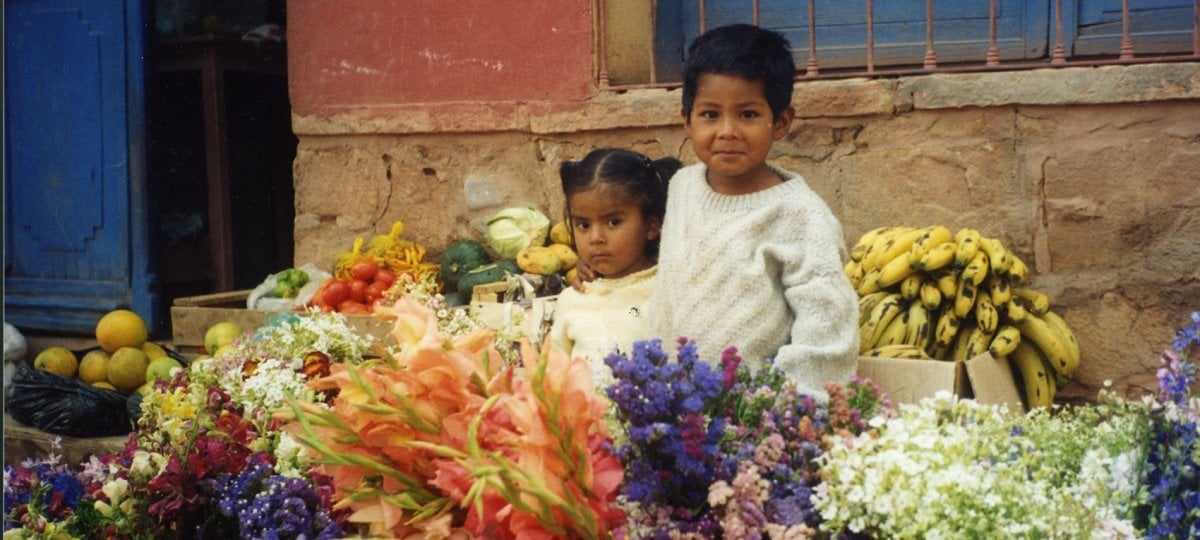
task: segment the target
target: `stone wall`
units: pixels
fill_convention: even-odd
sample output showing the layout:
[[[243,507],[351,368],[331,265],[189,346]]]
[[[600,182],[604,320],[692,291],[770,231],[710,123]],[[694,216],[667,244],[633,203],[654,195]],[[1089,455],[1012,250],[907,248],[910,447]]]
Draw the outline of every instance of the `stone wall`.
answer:
[[[1200,309],[1200,150],[1200,63],[1174,63],[993,73],[942,74],[878,80],[834,80],[797,83],[795,102],[799,118],[789,136],[772,150],[775,162],[803,174],[842,219],[848,244],[869,229],[884,225],[975,227],[1015,250],[1036,271],[1032,286],[1049,294],[1056,308],[1077,331],[1085,360],[1076,381],[1060,396],[1091,396],[1108,379],[1122,392],[1152,384],[1158,356],[1191,311]],[[653,156],[673,155],[694,162],[679,122],[679,91],[649,89],[602,94],[577,105],[411,104],[380,114],[294,115],[293,124],[300,141],[294,172],[296,187],[296,262],[326,263],[358,237],[386,232],[395,219],[406,222],[406,237],[428,246],[434,259],[453,238],[480,236],[480,221],[493,211],[512,204],[533,204],[556,218],[563,211],[556,172],[559,163],[605,145],[629,146]]]

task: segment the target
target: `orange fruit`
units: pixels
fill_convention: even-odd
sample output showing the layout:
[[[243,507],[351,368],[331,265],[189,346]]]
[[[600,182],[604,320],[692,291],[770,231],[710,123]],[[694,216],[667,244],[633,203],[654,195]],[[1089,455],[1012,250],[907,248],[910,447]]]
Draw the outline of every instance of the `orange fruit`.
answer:
[[[102,348],[110,353],[114,352],[123,347],[141,348],[148,338],[148,329],[143,319],[134,312],[122,309],[118,309],[105,314],[98,322],[96,328],[96,338]]]
[[[101,349],[96,349],[86,353],[80,361],[78,373],[79,378],[84,382],[90,384],[94,384],[98,382],[107,381],[107,375],[108,365],[111,357],[109,353]]]
[[[52,346],[42,351],[36,356],[33,364],[35,368],[69,378],[74,378],[77,372],[78,366],[78,362],[73,352],[61,346]]]
[[[113,353],[108,365],[107,380],[120,391],[129,393],[146,383],[146,372],[149,365],[149,360],[147,356],[140,348],[128,347],[123,347],[118,349]]]

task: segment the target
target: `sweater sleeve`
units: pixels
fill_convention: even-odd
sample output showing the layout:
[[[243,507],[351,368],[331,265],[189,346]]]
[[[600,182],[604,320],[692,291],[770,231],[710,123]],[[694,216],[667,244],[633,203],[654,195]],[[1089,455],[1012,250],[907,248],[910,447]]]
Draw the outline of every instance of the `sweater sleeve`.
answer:
[[[572,289],[568,289],[561,292],[556,302],[554,319],[551,326],[550,333],[551,346],[555,350],[562,351],[569,355],[573,353],[574,343],[569,336],[569,327],[572,322],[572,317],[576,315],[578,311],[576,303],[578,293]]]
[[[843,270],[843,262],[847,257],[840,226],[831,213],[821,219],[814,215],[803,242],[797,245],[799,249],[783,259],[781,279],[785,300],[795,316],[791,328],[789,341],[779,349],[774,362],[777,367],[786,373],[808,393],[826,401],[828,397],[823,387],[826,382],[846,383],[856,371],[859,345],[857,320],[858,310],[857,296]]]

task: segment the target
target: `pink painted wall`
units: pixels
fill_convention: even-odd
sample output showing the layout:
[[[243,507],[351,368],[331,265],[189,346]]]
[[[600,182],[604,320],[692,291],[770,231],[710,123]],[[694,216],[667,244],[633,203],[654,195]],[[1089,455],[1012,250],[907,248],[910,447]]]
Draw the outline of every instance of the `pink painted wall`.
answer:
[[[347,112],[370,113],[374,108],[382,112],[394,106],[421,103],[476,102],[577,102],[594,96],[592,8],[591,0],[358,0],[303,0],[288,2],[289,85],[293,111],[300,116],[323,116]]]

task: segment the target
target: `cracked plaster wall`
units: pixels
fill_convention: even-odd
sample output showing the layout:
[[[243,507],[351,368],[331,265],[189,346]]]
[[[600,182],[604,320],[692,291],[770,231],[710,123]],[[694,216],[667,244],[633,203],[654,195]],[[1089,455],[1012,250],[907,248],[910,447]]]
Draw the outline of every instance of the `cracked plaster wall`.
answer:
[[[1106,379],[1124,393],[1152,387],[1158,356],[1190,313],[1200,305],[1200,63],[1179,63],[994,73],[934,75],[896,79],[800,82],[795,100],[799,118],[789,135],[773,149],[774,162],[803,174],[842,220],[848,244],[870,228],[885,225],[975,227],[1015,250],[1036,271],[1031,286],[1049,294],[1056,309],[1077,330],[1084,362],[1075,381],[1060,396],[1090,398]],[[625,93],[603,93],[572,108],[542,104],[418,104],[398,106],[386,114],[294,115],[293,124],[300,140],[294,171],[296,189],[295,262],[329,262],[355,238],[386,232],[396,219],[406,222],[406,237],[427,246],[432,259],[454,238],[481,238],[481,221],[498,208],[531,203],[557,219],[563,209],[556,172],[559,163],[605,145],[631,147],[655,157],[673,155],[695,162],[678,120],[678,91],[640,90]]]

